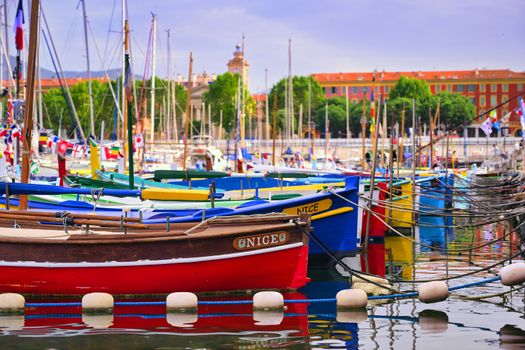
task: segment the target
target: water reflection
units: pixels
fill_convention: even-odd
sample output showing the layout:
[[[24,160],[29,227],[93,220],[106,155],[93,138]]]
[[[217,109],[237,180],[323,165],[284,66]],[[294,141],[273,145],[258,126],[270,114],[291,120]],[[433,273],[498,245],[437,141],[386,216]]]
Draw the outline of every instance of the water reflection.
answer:
[[[338,313],[334,303],[289,303],[285,312],[253,313],[250,305],[201,305],[197,314],[166,314],[162,306],[139,307],[117,306],[114,315],[87,316],[81,314],[79,308],[29,308],[24,316],[0,316],[0,348],[13,349],[26,349],[43,348],[68,349],[103,348],[112,349],[180,348],[225,349],[255,349],[264,348],[309,349],[313,348],[350,349],[481,349],[490,348],[513,349],[525,348],[524,290],[508,293],[509,288],[495,282],[470,289],[458,291],[446,301],[430,305],[421,303],[414,299],[389,301],[371,304],[366,312],[347,311]],[[412,248],[412,243],[401,237],[389,237],[385,239],[387,271],[398,280],[427,279],[457,276],[489,266],[497,260],[504,260],[518,251],[518,236],[509,235],[507,225],[492,225],[478,229],[455,233],[453,241],[447,242],[450,249],[459,249],[498,239],[497,243],[455,255],[420,251]],[[336,271],[311,271],[312,282],[299,293],[287,293],[284,299],[333,298],[339,290],[349,288],[348,278],[335,278]],[[471,282],[494,275],[497,267],[483,273],[451,280],[449,286]],[[399,283],[399,288],[403,290],[415,289],[413,283]],[[233,301],[250,297],[232,296]],[[364,261],[356,257],[355,264]]]

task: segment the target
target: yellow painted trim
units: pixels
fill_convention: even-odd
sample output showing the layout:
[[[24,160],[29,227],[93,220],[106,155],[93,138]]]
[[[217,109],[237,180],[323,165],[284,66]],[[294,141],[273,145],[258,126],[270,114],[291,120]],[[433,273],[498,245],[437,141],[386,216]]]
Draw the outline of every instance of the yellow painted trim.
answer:
[[[312,216],[311,219],[312,221],[340,214],[353,211],[355,209],[351,207],[343,207],[341,208],[340,208],[329,211],[319,214]]]

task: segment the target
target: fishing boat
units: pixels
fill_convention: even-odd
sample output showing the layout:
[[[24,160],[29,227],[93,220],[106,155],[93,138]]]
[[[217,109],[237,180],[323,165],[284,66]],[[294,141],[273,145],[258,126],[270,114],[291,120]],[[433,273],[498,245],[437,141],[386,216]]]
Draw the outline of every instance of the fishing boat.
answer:
[[[177,202],[147,202],[152,205],[151,209],[139,208],[142,210],[132,209],[128,212],[124,212],[122,206],[95,205],[80,201],[71,200],[55,203],[45,203],[29,200],[29,208],[54,211],[66,211],[78,213],[95,212],[101,215],[109,215],[119,218],[123,215],[142,219],[144,223],[169,225],[181,222],[191,223],[218,216],[246,215],[276,213],[283,213],[293,215],[304,213],[310,214],[316,237],[322,242],[323,246],[313,241],[310,242],[310,266],[320,266],[324,267],[335,264],[330,254],[335,254],[339,258],[354,257],[357,252],[358,231],[357,233],[358,217],[357,203],[358,199],[358,177],[347,177],[345,181],[345,189],[330,189],[309,195],[280,200],[270,200],[254,199],[232,207],[219,207],[221,201],[187,202],[185,208],[180,207],[182,202],[178,202],[179,209],[168,209]],[[88,195],[94,190],[78,188],[65,188],[53,186],[22,184],[0,183],[0,194],[32,194],[36,190],[41,194],[48,194],[79,193]],[[148,189],[144,190],[105,190],[100,190],[100,194],[131,196],[144,195]],[[9,199],[10,206],[17,206],[18,202],[16,198]],[[201,208],[194,203],[205,203],[210,208]],[[0,203],[5,203],[5,197],[0,199]]]
[[[0,292],[15,292],[33,294],[72,295],[98,291],[116,294],[154,294],[180,291],[201,292],[211,292],[253,289],[294,289],[304,286],[307,281],[308,238],[306,232],[309,228],[308,220],[284,214],[279,214],[223,218],[217,217],[200,222],[187,224],[149,225],[132,218],[117,220],[113,217],[90,214],[73,214],[19,211],[14,214],[6,211],[0,214],[0,225],[2,229],[0,240]]]

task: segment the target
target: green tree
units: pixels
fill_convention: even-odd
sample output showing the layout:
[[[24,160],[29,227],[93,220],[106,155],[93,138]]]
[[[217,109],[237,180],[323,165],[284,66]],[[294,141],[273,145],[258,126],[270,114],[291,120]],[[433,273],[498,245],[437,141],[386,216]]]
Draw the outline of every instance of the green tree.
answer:
[[[74,122],[69,109],[68,105],[60,88],[49,89],[43,96],[44,108],[44,127],[58,130],[59,126],[67,131],[68,136],[73,136],[74,128],[73,129]],[[95,134],[99,137],[103,120],[105,125],[105,133],[108,137],[114,127],[114,117],[115,104],[113,95],[107,82],[103,83],[93,79],[92,86],[95,126]],[[89,133],[89,99],[87,82],[83,82],[70,87],[70,91],[72,99],[85,135],[87,137]],[[162,79],[156,78],[156,99],[155,101],[156,121],[160,119],[160,111],[165,99],[167,102],[167,81]],[[136,81],[135,84],[137,99],[143,98],[146,108],[146,114],[149,114],[151,83],[147,80],[143,90],[143,81]],[[185,111],[186,97],[186,91],[184,87],[180,85],[176,85],[177,116],[179,116]],[[144,108],[138,108],[139,113],[138,118],[145,118],[144,112]],[[116,81],[112,81],[113,91],[116,92]],[[133,121],[138,116],[133,115]]]
[[[413,99],[417,101],[431,97],[431,93],[430,88],[426,82],[418,79],[401,76],[393,88],[390,93],[390,99],[395,99],[399,97],[403,97]]]
[[[316,130],[322,134],[324,134],[325,126],[325,119],[326,105],[328,108],[328,117],[331,137],[346,137],[346,99],[343,97],[333,97],[325,100],[325,104],[319,106],[314,112],[313,117],[316,124]],[[361,120],[363,108],[363,103],[354,104],[349,101],[349,127],[352,134],[357,136],[361,131]],[[369,116],[369,103],[365,103],[365,115]]]
[[[293,92],[293,104],[295,127],[297,127],[298,119],[298,115],[301,103],[303,107],[303,121],[305,121],[304,116],[308,114],[309,91],[311,95],[310,100],[312,115],[320,105],[324,105],[324,93],[322,88],[314,78],[310,76],[295,76],[292,78]],[[287,78],[282,79],[273,86],[268,96],[268,104],[271,116],[274,106],[274,99],[276,98],[276,104],[278,111],[278,130],[283,130],[285,123],[285,88],[289,79]]]
[[[456,127],[461,125],[465,122],[470,122],[476,115],[476,109],[473,103],[466,97],[462,95],[449,92],[442,92],[437,95],[438,97],[440,109],[440,119],[449,127]]]
[[[228,72],[218,75],[214,83],[210,85],[208,91],[204,95],[204,103],[211,105],[212,117],[213,121],[218,124],[220,120],[220,116],[221,110],[223,117],[223,128],[227,131],[233,130],[236,124],[236,117],[237,113],[236,108],[236,96],[239,85],[240,75]],[[243,89],[244,93],[245,115],[248,117],[252,116],[255,110],[255,102],[247,89]]]
[[[392,115],[397,122],[401,122],[402,111],[405,110],[405,128],[412,127],[412,112],[413,100],[415,100],[416,112],[415,110],[416,118],[423,123],[429,123],[430,115],[433,115],[437,105],[437,98],[431,94],[430,88],[426,81],[402,76],[391,91],[387,105],[388,124],[390,123]]]

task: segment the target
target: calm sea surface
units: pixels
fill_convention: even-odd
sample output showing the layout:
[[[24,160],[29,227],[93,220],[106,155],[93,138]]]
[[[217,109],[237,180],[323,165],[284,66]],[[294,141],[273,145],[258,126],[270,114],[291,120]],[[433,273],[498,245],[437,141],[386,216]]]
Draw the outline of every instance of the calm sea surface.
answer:
[[[503,295],[496,295],[510,290],[497,282],[482,286],[458,290],[446,301],[433,304],[425,304],[413,299],[377,302],[370,306],[366,313],[338,314],[334,303],[289,304],[284,314],[253,314],[250,305],[207,306],[199,308],[198,318],[193,315],[172,315],[167,318],[162,307],[116,307],[114,316],[82,317],[79,308],[36,308],[28,310],[25,316],[0,317],[0,349],[257,349],[261,348],[318,349],[437,349],[441,350],[464,349],[525,349],[524,289]],[[412,266],[412,256],[391,256],[389,260],[390,270],[400,279],[411,279],[414,273],[417,279],[432,279],[462,274],[482,268],[509,257],[516,250],[517,241],[505,241],[467,253],[448,255],[416,251],[415,271]],[[337,278],[331,271],[311,272],[313,280],[307,287],[297,293],[286,294],[285,299],[333,298],[339,290],[348,288],[347,279]],[[503,228],[499,225],[472,232],[449,237],[444,241],[453,249],[492,240],[501,236]],[[448,286],[454,286],[494,276],[496,268],[487,272],[451,280]],[[416,287],[411,283],[400,283],[397,287],[401,290],[412,290]],[[231,296],[231,300],[240,300],[242,296]]]

